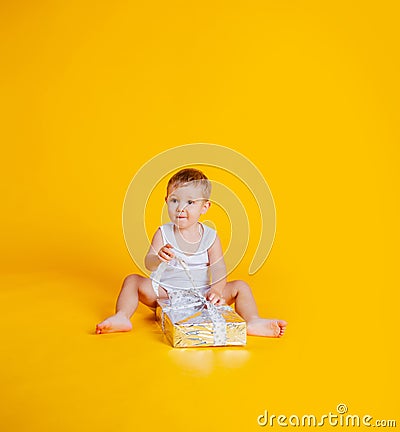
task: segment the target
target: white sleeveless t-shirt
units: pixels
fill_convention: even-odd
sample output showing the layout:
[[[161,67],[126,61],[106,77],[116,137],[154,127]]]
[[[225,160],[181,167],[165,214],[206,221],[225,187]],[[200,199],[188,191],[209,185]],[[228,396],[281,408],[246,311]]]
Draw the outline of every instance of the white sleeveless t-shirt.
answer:
[[[203,234],[198,248],[196,252],[189,254],[183,252],[179,247],[176,240],[174,230],[174,224],[171,222],[160,226],[164,246],[167,242],[173,246],[173,251],[176,257],[182,260],[187,264],[196,286],[199,290],[203,292],[209,288],[210,284],[210,279],[208,249],[212,246],[216,237],[216,231],[200,222],[199,222],[203,230]],[[170,261],[161,274],[157,270],[151,273],[150,277],[152,281],[153,287],[158,298],[158,287],[160,286],[167,291],[176,288],[192,288],[192,284],[185,270],[180,262],[175,258]]]

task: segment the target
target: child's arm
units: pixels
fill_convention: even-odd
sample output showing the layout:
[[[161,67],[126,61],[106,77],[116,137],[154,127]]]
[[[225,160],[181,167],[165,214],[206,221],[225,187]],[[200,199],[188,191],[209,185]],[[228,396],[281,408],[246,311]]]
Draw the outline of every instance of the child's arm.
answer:
[[[211,280],[212,281],[210,290],[207,297],[214,304],[224,304],[224,298],[223,294],[226,283],[226,267],[223,255],[223,251],[218,234],[213,244],[208,251],[209,260],[210,264]]]
[[[148,270],[152,271],[156,270],[161,262],[165,262],[169,261],[175,256],[171,249],[173,247],[169,244],[164,245],[163,242],[161,231],[159,228],[154,235],[148,252],[145,258],[145,265]]]

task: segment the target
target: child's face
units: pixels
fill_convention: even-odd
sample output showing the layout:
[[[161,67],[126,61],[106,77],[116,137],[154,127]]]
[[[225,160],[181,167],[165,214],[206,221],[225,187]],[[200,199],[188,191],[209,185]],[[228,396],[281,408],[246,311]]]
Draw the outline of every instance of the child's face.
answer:
[[[198,222],[199,217],[207,211],[210,205],[209,200],[203,196],[203,192],[201,187],[192,185],[186,185],[168,189],[168,195],[166,198],[166,204],[167,202],[169,216],[172,222],[177,226],[181,228],[186,228]]]

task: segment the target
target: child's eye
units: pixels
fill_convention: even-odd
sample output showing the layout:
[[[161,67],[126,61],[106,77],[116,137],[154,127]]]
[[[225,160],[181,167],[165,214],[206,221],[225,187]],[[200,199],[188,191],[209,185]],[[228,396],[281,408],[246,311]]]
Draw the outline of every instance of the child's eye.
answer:
[[[189,205],[194,203],[194,201],[190,200],[188,202]]]

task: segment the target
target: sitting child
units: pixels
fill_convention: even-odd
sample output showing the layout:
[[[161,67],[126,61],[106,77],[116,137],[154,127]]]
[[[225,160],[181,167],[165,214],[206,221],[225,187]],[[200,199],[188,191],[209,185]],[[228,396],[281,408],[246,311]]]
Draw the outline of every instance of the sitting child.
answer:
[[[161,262],[170,262],[175,259],[182,259],[187,265],[198,289],[214,305],[235,304],[236,311],[247,322],[247,334],[270,337],[280,337],[284,334],[287,323],[283,320],[261,318],[258,314],[257,308],[250,286],[243,280],[226,281],[226,268],[220,240],[215,230],[198,221],[200,216],[206,213],[210,205],[211,184],[205,175],[197,169],[183,169],[170,178],[167,187],[166,201],[171,222],[159,227],[153,237],[151,245],[145,259],[146,268],[152,272],[149,278],[136,274],[128,275],[124,281],[116,304],[116,313],[97,325],[96,330],[98,334],[132,330],[132,325],[130,319],[136,310],[139,302],[155,309],[157,298],[168,298],[168,288],[185,287],[188,283],[187,275],[177,270],[177,266],[171,265],[167,266],[160,279],[155,280],[154,274]]]

